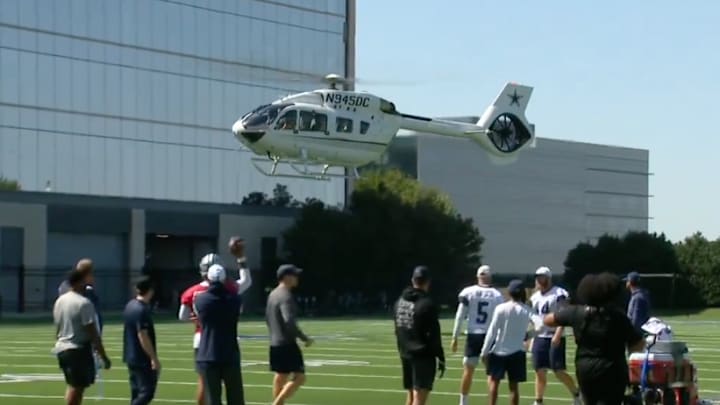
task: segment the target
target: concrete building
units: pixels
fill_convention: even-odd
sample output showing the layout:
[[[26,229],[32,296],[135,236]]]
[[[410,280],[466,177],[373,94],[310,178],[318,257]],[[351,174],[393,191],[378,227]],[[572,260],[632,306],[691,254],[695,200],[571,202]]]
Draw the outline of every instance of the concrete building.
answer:
[[[648,217],[648,165],[649,151],[643,150],[549,139],[537,139],[536,148],[526,150],[514,164],[495,166],[480,147],[468,140],[405,132],[393,143],[387,155],[387,163],[399,167],[424,183],[448,193],[461,215],[473,218],[481,233],[486,239],[482,250],[483,260],[495,268],[496,273],[522,274],[531,272],[540,265],[550,266],[556,274],[562,274],[567,252],[580,241],[593,241],[605,233],[621,235],[629,231],[648,231]],[[452,118],[468,122],[477,122],[477,117]]]
[[[30,0],[4,0],[0,2],[0,175],[19,181],[25,191],[51,190],[64,193],[224,203],[239,202],[249,191],[271,192],[277,180],[258,175],[249,162],[250,153],[240,151],[240,145],[233,139],[230,128],[242,114],[289,93],[314,89],[323,84],[317,79],[331,72],[354,77],[354,0],[325,1],[277,0],[126,0],[56,0],[45,2]],[[291,193],[299,198],[314,197],[331,204],[344,203],[345,181],[283,180]]]
[[[172,202],[167,201],[36,192],[0,192],[0,293],[4,311],[48,309],[56,298],[58,285],[74,263],[80,258],[89,256],[94,260],[96,268],[96,286],[106,308],[118,309],[128,297],[131,280],[144,272],[158,280],[161,306],[172,308],[178,300],[177,294],[185,287],[199,280],[197,264],[202,256],[210,251],[220,252],[226,264],[234,263],[224,247],[231,236],[240,234],[245,238],[249,264],[257,285],[267,282],[260,270],[267,267],[275,258],[279,248],[279,235],[293,223],[296,210],[287,208],[261,207],[208,203]]]

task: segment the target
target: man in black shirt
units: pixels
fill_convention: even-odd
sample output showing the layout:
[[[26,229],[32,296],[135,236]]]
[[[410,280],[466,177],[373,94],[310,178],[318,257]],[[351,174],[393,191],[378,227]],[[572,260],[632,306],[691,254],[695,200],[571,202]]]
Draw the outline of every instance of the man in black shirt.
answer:
[[[225,284],[226,274],[222,266],[215,264],[208,269],[207,279],[210,285],[207,291],[199,293],[196,297],[194,303],[194,312],[197,316],[202,331],[196,358],[196,367],[204,383],[207,405],[221,405],[222,386],[223,382],[226,388],[226,405],[245,405],[241,368],[240,353],[237,338],[237,326],[240,310],[240,297],[236,293],[228,291]]]
[[[435,379],[436,367],[440,372],[440,379],[445,373],[445,358],[441,340],[441,335],[438,309],[428,294],[430,283],[430,276],[428,268],[424,266],[418,266],[414,270],[412,278],[412,287],[407,288],[402,294],[395,306],[395,331],[398,349],[401,358],[404,388],[408,391],[406,405],[424,405],[427,401]]]
[[[577,346],[575,360],[577,378],[585,405],[598,405],[621,404],[628,381],[628,370],[626,358],[626,348],[632,351],[643,351],[645,341],[622,310],[621,300],[623,287],[618,277],[609,273],[589,274],[582,279],[577,290],[577,298],[579,305],[566,306],[546,316],[543,322],[548,326],[572,326]]]
[[[137,296],[128,302],[124,311],[124,333],[123,360],[127,365],[130,377],[131,397],[131,405],[146,405],[151,402],[155,394],[161,365],[158,359],[155,331],[151,312],[150,303],[154,293],[154,287],[149,279],[143,277],[136,285]]]

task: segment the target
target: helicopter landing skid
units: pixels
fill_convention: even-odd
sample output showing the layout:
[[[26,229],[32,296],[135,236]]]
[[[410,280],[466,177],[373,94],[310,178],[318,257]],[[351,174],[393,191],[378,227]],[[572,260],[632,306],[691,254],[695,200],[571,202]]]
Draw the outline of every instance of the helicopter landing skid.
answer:
[[[325,164],[319,164],[312,162],[297,160],[291,160],[283,161],[280,157],[268,156],[272,164],[269,170],[263,167],[260,163],[268,163],[268,160],[260,158],[251,158],[252,163],[259,172],[270,177],[276,177],[295,178],[328,181],[334,178],[358,178],[359,176],[356,168],[353,168],[353,175],[349,176],[344,174],[326,173],[332,166]],[[278,169],[281,165],[289,167],[296,173],[279,173]],[[314,170],[318,165],[321,169]]]

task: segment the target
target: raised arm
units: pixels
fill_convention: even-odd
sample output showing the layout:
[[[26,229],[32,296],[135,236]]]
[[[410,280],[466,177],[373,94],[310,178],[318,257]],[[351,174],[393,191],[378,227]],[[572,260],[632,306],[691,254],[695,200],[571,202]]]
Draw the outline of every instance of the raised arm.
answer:
[[[237,294],[240,295],[242,294],[250,288],[252,284],[252,278],[250,269],[247,266],[245,257],[237,259],[239,270],[239,276],[236,282],[237,286]]]

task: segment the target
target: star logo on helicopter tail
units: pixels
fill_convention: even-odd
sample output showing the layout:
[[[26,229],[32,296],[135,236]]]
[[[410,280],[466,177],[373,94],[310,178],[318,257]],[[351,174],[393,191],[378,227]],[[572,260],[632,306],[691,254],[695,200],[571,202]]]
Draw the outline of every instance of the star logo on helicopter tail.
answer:
[[[519,100],[524,97],[523,96],[517,94],[517,90],[515,89],[513,93],[513,94],[507,96],[511,98],[510,106],[511,105],[515,104],[519,106]]]

